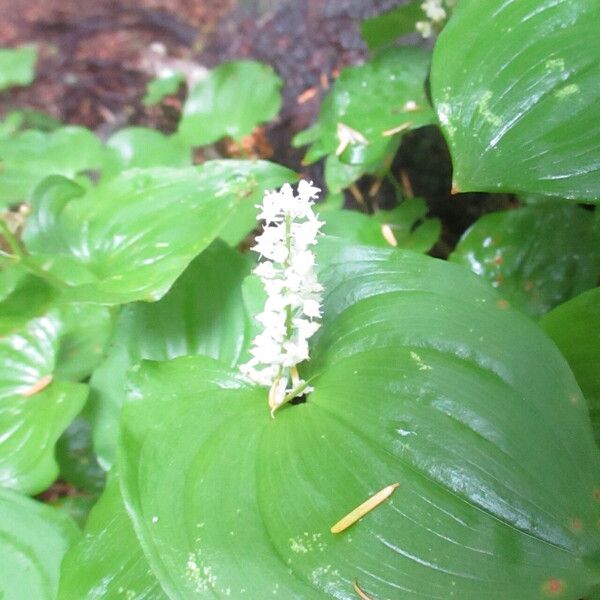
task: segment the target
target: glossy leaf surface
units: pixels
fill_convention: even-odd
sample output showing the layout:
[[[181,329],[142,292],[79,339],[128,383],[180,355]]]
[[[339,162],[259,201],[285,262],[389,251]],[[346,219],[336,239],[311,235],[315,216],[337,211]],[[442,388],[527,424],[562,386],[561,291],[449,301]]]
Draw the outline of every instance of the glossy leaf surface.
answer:
[[[428,209],[424,200],[419,198],[412,198],[404,201],[397,207],[389,211],[383,210],[371,215],[348,210],[322,210],[320,216],[325,222],[323,233],[340,238],[352,243],[383,247],[391,246],[425,253],[431,249],[438,239],[441,231],[441,225],[438,219],[425,219]]]
[[[54,444],[83,406],[87,395],[87,385],[52,381],[53,368],[57,349],[60,323],[56,317],[48,316],[31,320],[24,325],[19,324],[13,329],[4,328],[0,344],[0,485],[31,494],[40,492],[54,480],[59,472],[54,456]]]
[[[583,392],[588,404],[591,419],[595,434],[596,440],[600,445],[600,288],[594,288],[559,306],[543,317],[540,324],[557,345],[567,360]]]
[[[56,445],[56,455],[60,470],[61,478],[78,488],[92,494],[99,494],[105,486],[105,473],[99,465],[96,458],[92,442],[91,429],[89,419],[82,415],[78,415],[65,431]]]
[[[138,167],[142,168],[163,166],[168,167],[183,167],[191,164],[191,148],[184,144],[175,136],[167,136],[156,130],[140,127],[130,127],[121,130],[111,136],[106,143],[107,147],[113,151],[103,169],[103,176],[114,176],[126,169]]]
[[[60,563],[67,549],[80,536],[77,527],[69,518],[52,508],[8,490],[0,489],[0,575],[0,596],[5,600],[55,600],[58,587]]]
[[[453,158],[455,187],[460,191],[495,191],[530,192],[596,202],[600,197],[600,91],[597,74],[597,58],[600,53],[598,26],[600,19],[600,4],[595,0],[575,0],[567,3],[554,0],[461,0],[436,44],[431,73],[432,97]]]
[[[97,365],[101,362],[103,351],[110,337],[113,323],[109,308],[94,304],[73,303],[57,304],[62,325],[58,354],[56,360],[56,373],[59,378],[77,381],[82,380],[89,376]]]
[[[384,151],[376,156],[374,162],[357,164],[349,164],[340,160],[340,158],[334,154],[328,155],[325,161],[325,180],[329,193],[336,194],[347,188],[356,181],[366,174],[371,174],[383,178],[389,170],[391,164],[395,155],[398,150],[401,140],[400,136],[392,136]]]
[[[84,171],[100,169],[104,161],[105,151],[97,137],[90,131],[80,127],[68,126],[49,133],[35,130],[28,130],[17,134],[4,140],[0,139],[0,158],[2,162],[2,170],[0,174],[0,203],[7,204],[29,200],[34,189],[45,177],[52,175],[63,175],[71,178]]]
[[[137,303],[124,308],[116,326],[116,333],[106,359],[93,375],[91,382],[92,389],[91,404],[94,415],[94,439],[96,449],[104,467],[111,465],[114,459],[119,417],[125,393],[125,380],[127,369],[142,359],[164,360],[190,354],[203,354],[217,358],[230,365],[236,364],[249,341],[248,320],[243,303],[241,287],[249,268],[242,256],[221,241],[217,241],[196,258],[176,282],[166,296],[156,303]]]
[[[51,187],[36,203],[36,210],[51,215],[33,233],[25,231],[26,244],[36,263],[66,286],[65,295],[72,300],[110,304],[128,303],[137,300],[155,301],[161,298],[194,257],[212,241],[242,203],[256,203],[265,188],[281,185],[288,177],[289,170],[271,163],[225,160],[205,163],[201,166],[181,169],[169,168],[133,169],[88,192],[83,197],[66,200],[63,196],[57,203]]]
[[[298,134],[294,140],[295,145],[312,144],[304,159],[305,163],[311,163],[328,154],[338,154],[343,162],[354,164],[367,164],[383,160],[394,137],[405,131],[432,123],[435,117],[425,94],[425,81],[428,72],[430,55],[427,51],[416,48],[396,48],[378,55],[365,65],[347,68],[342,71],[332,90],[323,103],[317,123],[310,128]],[[360,137],[351,142],[343,143],[347,133],[347,128],[359,133]]]
[[[165,363],[145,362],[131,376],[120,444],[121,488],[149,563],[171,598],[218,598],[276,594],[289,599],[356,598],[352,583],[356,578],[369,598],[444,598],[451,589],[457,598],[542,598],[557,587],[565,598],[584,598],[600,581],[598,528],[600,460],[584,405],[569,399],[582,394],[561,354],[529,319],[505,308],[493,290],[458,267],[413,254],[354,247],[341,252],[321,276],[326,287],[325,322],[306,373],[315,389],[304,404],[282,408],[273,420],[268,415],[266,390],[250,386],[234,371],[204,357],[184,357]],[[372,495],[393,483],[400,484],[391,497],[342,534],[329,533],[332,525]]]
[[[479,219],[463,236],[451,257],[452,261],[463,264],[490,282],[510,302],[532,316],[538,316],[597,284],[600,274],[600,230],[594,222],[593,213],[574,206],[546,205],[489,214]]]
[[[103,175],[113,176],[127,169],[138,167],[186,167],[192,163],[192,154],[189,146],[184,144],[175,136],[168,136],[158,131],[144,127],[127,127],[126,129],[122,129],[110,137],[106,143],[107,147],[113,150],[112,159],[110,163],[103,168]]]
[[[250,134],[256,125],[273,119],[279,111],[281,104],[280,90],[282,83],[270,66],[254,61],[235,61],[221,64],[191,90],[184,106],[178,133],[188,143],[195,146],[205,145],[216,141],[225,136],[238,140],[246,135]]]
[[[421,7],[422,2],[419,0],[414,0],[385,13],[368,19],[362,22],[361,27],[361,34],[371,52],[391,44],[398,37],[416,32],[416,22],[425,18],[425,14]]]
[[[233,247],[243,244],[246,238],[255,228],[260,227],[257,217],[263,197],[262,193],[266,190],[273,190],[281,187],[284,182],[289,183],[293,185],[298,179],[298,175],[293,171],[278,165],[272,164],[273,169],[271,178],[263,178],[260,193],[250,195],[243,198],[235,211],[219,233],[219,238],[223,240],[228,244]]]
[[[118,481],[114,475],[109,482],[104,493],[91,513],[84,531],[84,536],[66,555],[62,565],[58,600],[110,600],[123,597],[129,600],[162,600],[167,598],[149,569],[121,498]]]
[[[60,323],[58,351],[55,360],[55,373],[58,378],[76,381],[82,380],[90,374],[101,359],[103,349],[112,331],[112,319],[109,309],[100,305],[62,302],[58,291],[45,281],[28,273],[21,265],[17,264],[0,273],[5,276],[6,290],[8,294],[0,304],[0,330],[4,323],[9,328],[30,319],[52,313]]]
[[[35,67],[37,59],[37,51],[35,47],[12,48],[0,48],[0,91],[12,86],[17,85],[21,86],[28,85],[32,82],[35,76]]]

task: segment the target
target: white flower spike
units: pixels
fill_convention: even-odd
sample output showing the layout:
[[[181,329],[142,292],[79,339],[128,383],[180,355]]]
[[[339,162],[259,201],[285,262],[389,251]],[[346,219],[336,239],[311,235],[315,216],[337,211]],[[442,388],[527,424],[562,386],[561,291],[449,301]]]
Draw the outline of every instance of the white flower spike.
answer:
[[[243,374],[258,384],[270,387],[268,400],[272,415],[287,400],[312,390],[298,375],[297,364],[309,358],[308,339],[320,328],[322,286],[318,283],[315,272],[315,256],[311,249],[316,242],[322,223],[318,219],[312,208],[320,190],[302,179],[299,183],[296,196],[288,183],[277,192],[266,192],[257,219],[265,222],[262,234],[256,238],[256,245],[251,249],[259,253],[263,259],[253,271],[262,281],[267,297],[264,309],[255,319],[265,328],[254,340],[250,351],[252,358],[239,368]]]

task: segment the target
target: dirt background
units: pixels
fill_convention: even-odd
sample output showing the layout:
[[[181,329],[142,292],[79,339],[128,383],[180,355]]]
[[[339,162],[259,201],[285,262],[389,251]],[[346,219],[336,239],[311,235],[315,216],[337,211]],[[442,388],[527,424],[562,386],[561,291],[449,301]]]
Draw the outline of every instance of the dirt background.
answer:
[[[364,61],[369,53],[359,34],[360,21],[402,4],[402,0],[127,0],[120,2],[101,0],[0,0],[0,47],[36,42],[40,53],[36,80],[31,87],[15,89],[0,95],[0,116],[15,108],[40,110],[66,123],[85,125],[104,137],[125,125],[145,125],[169,132],[175,129],[183,96],[168,98],[157,106],[145,107],[142,102],[148,80],[152,80],[157,58],[152,45],[160,42],[169,60],[184,61],[190,70],[214,66],[228,59],[253,58],[270,64],[284,81],[282,109],[278,118],[254,136],[255,153],[296,169],[317,182],[322,182],[322,165],[304,169],[300,163],[304,151],[291,149],[290,138],[315,120],[322,100],[341,68]],[[443,237],[434,254],[445,257],[467,226],[483,213],[509,205],[511,199],[486,195],[450,195],[451,166],[444,140],[434,127],[408,135],[392,167],[398,176],[401,169],[408,175],[415,193],[426,197],[432,214],[443,219]],[[235,154],[235,148],[220,148],[223,154]],[[393,191],[383,186],[381,194],[391,196]],[[372,182],[363,181],[358,186],[368,189]]]

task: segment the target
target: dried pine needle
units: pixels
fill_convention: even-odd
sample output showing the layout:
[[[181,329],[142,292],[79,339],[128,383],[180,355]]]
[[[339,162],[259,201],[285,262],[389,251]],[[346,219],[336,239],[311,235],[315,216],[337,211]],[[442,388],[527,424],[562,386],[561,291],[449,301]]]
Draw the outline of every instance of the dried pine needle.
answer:
[[[391,496],[394,491],[401,484],[395,483],[385,487],[349,513],[334,525],[330,528],[331,533],[340,533],[358,521],[366,514],[375,508]]]
[[[355,591],[362,600],[372,600],[360,587],[358,583],[358,580],[354,580],[353,585],[353,587]]]
[[[46,388],[52,381],[52,376],[53,375],[49,374],[44,376],[27,390],[23,392],[23,396],[30,397]]]
[[[389,137],[396,134],[408,129],[412,126],[412,122],[406,122],[396,127],[383,131],[381,135],[384,137]]]

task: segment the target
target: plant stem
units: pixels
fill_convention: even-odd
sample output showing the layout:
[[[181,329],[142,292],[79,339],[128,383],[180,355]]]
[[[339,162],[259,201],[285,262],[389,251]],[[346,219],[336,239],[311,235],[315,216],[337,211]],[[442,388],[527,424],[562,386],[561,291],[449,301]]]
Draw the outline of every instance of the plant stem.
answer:
[[[21,259],[25,259],[25,252],[21,247],[17,239],[11,231],[4,220],[0,218],[0,232],[6,241],[8,245],[13,253],[14,257]]]
[[[13,253],[12,255],[1,253],[6,257],[16,260],[22,264],[29,272],[45,280],[52,285],[63,289],[69,286],[57,278],[51,273],[45,270],[31,260],[28,254],[21,246],[18,240],[10,230],[4,220],[0,218],[0,233],[7,243]]]
[[[399,183],[390,170],[388,170],[385,174],[386,179],[391,183],[395,190],[397,195],[397,199],[401,202],[404,198],[404,191]]]
[[[305,381],[289,392],[283,399],[280,404],[273,408],[271,412],[271,416],[273,417],[275,412],[284,405],[288,403],[295,398],[302,394],[302,393],[309,385],[311,379]]]

